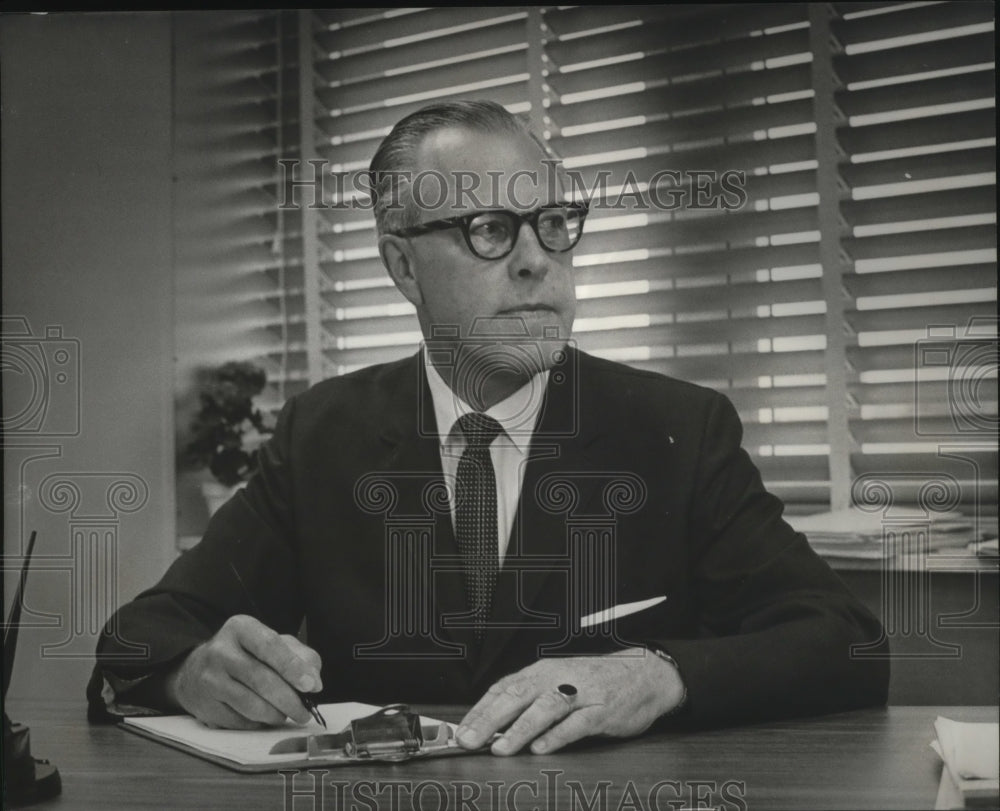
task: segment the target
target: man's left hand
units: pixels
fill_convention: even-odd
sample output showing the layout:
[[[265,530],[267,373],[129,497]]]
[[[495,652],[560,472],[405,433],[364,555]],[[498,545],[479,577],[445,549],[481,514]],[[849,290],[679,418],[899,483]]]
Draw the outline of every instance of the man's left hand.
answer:
[[[684,696],[684,685],[675,667],[644,648],[630,648],[610,655],[543,659],[496,682],[466,715],[458,729],[458,742],[468,748],[477,748],[487,743],[496,732],[505,731],[492,745],[492,753],[500,755],[514,754],[530,743],[532,752],[537,754],[555,751],[572,742],[593,735],[627,737],[642,733],[659,717],[675,708]],[[576,695],[567,697],[556,689],[564,684],[576,687]]]

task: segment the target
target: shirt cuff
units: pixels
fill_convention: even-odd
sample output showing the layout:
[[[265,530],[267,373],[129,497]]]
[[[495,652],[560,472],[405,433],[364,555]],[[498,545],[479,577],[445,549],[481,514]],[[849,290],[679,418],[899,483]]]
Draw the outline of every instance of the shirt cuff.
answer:
[[[135,678],[125,679],[106,671],[102,671],[103,681],[101,694],[107,713],[115,719],[133,716],[155,716],[164,714],[161,710],[139,704],[131,704],[119,697],[153,678],[157,673],[149,673]]]

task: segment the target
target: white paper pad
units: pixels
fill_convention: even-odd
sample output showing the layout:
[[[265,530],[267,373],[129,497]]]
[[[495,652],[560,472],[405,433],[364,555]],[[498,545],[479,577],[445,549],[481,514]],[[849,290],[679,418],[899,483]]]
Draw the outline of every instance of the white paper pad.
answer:
[[[257,730],[231,730],[211,728],[189,715],[124,718],[125,725],[212,757],[223,759],[242,766],[279,765],[285,762],[302,761],[303,753],[272,755],[269,750],[278,742],[293,736],[328,733],[338,733],[353,720],[367,716],[379,710],[379,706],[355,702],[319,705],[319,710],[327,722],[327,730],[314,720],[302,726],[289,721],[283,726]],[[430,725],[442,723],[434,719],[421,717],[422,724]]]
[[[959,722],[939,716],[935,721],[935,727],[937,738],[935,749],[957,777],[963,779],[1000,779],[1000,723],[977,723]]]

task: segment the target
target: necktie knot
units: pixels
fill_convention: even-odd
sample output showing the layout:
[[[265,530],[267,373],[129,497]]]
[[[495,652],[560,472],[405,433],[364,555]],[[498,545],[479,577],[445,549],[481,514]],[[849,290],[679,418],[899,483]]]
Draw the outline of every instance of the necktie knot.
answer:
[[[470,412],[459,418],[458,424],[469,446],[473,448],[488,447],[503,429],[495,419],[485,414],[477,412]]]

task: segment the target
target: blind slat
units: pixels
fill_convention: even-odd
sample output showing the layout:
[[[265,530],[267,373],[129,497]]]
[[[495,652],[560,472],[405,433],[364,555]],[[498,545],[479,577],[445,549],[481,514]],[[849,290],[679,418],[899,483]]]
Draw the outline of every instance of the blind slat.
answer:
[[[725,392],[739,411],[748,413],[762,409],[781,409],[822,406],[826,404],[826,389],[820,386],[781,386],[783,387],[731,388]]]
[[[968,25],[987,22],[993,19],[994,8],[991,2],[956,2],[923,4],[891,13],[869,16],[847,20],[834,20],[831,26],[837,39],[845,45],[923,34]]]
[[[890,295],[896,293],[926,293],[995,287],[996,283],[996,265],[966,265],[950,269],[949,273],[943,274],[940,268],[925,268],[884,273],[858,274],[844,274],[844,284],[855,297]]]
[[[836,94],[837,104],[847,116],[862,116],[936,105],[942,105],[975,100],[993,100],[995,93],[995,72],[991,70],[982,70],[973,72],[862,90],[840,92]]]
[[[869,473],[882,473],[890,481],[895,477],[900,477],[893,484],[893,491],[904,497],[901,501],[905,504],[906,489],[897,489],[898,485],[908,486],[912,495],[929,480],[951,476],[957,481],[974,487],[960,487],[961,494],[967,502],[981,496],[983,506],[996,505],[997,483],[997,473],[996,456],[978,452],[974,457],[979,468],[978,472],[969,462],[958,459],[952,460],[943,456],[935,449],[922,453],[909,453],[896,455],[885,453],[852,453],[852,464],[857,475]]]
[[[437,95],[432,98],[420,99],[332,117],[323,127],[331,137],[337,136],[343,137],[392,127],[399,120],[436,100],[455,100],[472,98],[492,100],[506,106],[518,105],[524,100],[526,91],[526,82],[518,81],[479,91],[458,90]],[[460,86],[461,78],[456,76],[456,86]]]
[[[312,11],[316,18],[316,24],[322,26],[320,32],[331,25],[348,27],[370,21],[374,19],[380,19],[388,14],[397,13],[399,9],[392,7],[367,7],[363,8],[320,9]]]
[[[907,157],[864,163],[844,164],[840,165],[840,174],[852,188],[974,174],[986,172],[996,173],[996,149],[988,147],[981,148],[960,150],[916,157]]]
[[[859,238],[849,238],[842,240],[843,248],[850,257],[855,260],[934,254],[950,251],[983,250],[996,249],[996,228],[991,226],[975,226],[970,227],[945,229]]]
[[[640,155],[652,153],[654,157],[659,159],[661,167],[683,172],[696,171],[713,171],[720,174],[727,171],[750,171],[782,164],[797,163],[815,159],[815,145],[811,136],[802,136],[740,142],[736,144],[721,144],[670,152],[647,148]],[[612,168],[616,162],[611,154],[606,161],[597,160],[593,162],[601,167]],[[571,159],[566,161],[569,167],[576,170],[582,162]],[[589,146],[600,150],[600,142],[591,141]],[[643,177],[651,177],[652,172]],[[588,152],[583,154],[601,154]]]
[[[559,69],[593,61],[627,57],[633,58],[640,53],[656,56],[642,60],[652,72],[675,77],[722,70],[780,56],[808,52],[808,31],[803,29],[788,31],[765,37],[747,37],[671,50],[664,41],[665,26],[650,25],[605,33],[598,37],[551,42],[546,45],[546,53]]]
[[[418,34],[428,39],[437,40],[441,48],[448,48],[457,35],[451,31],[456,26],[476,26],[481,30],[489,26],[502,24],[511,17],[523,19],[525,15],[523,11],[493,7],[445,7],[422,9],[413,13],[388,15],[374,18],[364,23],[326,32],[320,39],[324,52],[335,51],[350,55],[371,50],[386,51],[399,40],[406,41]]]
[[[852,155],[880,152],[890,150],[910,149],[982,139],[995,139],[996,129],[996,114],[993,108],[968,112],[859,127],[845,127],[838,130],[837,137],[843,148]]]
[[[912,369],[914,365],[914,358],[915,354],[913,345],[900,345],[902,346],[874,347],[862,349],[854,348],[848,350],[853,364],[858,370],[879,370]],[[984,371],[989,371],[991,367],[995,370],[997,360],[995,353],[970,353],[965,357],[969,364]]]
[[[989,33],[980,33],[969,36],[927,43],[917,43],[904,47],[835,57],[834,63],[837,76],[845,83],[866,82],[884,80],[889,77],[900,77],[926,72],[953,69],[983,63],[993,62],[995,55],[994,36]]]
[[[949,405],[954,399],[953,382],[948,380],[932,380],[922,381],[919,402],[915,396],[915,383],[912,379],[902,383],[884,383],[869,385],[858,382],[853,383],[850,388],[851,397],[863,406],[896,405],[901,404],[908,408],[908,414],[916,415],[925,403],[932,403]],[[985,393],[984,402],[996,402],[996,383]],[[920,346],[916,344],[910,347],[915,366],[920,360]]]
[[[703,343],[722,340],[729,341],[754,342],[768,339],[823,334],[823,315],[812,315],[764,318],[729,318],[723,312],[722,317],[711,320],[677,323],[659,327],[658,338],[668,345]],[[651,313],[661,317],[665,313],[676,312],[674,303],[667,294],[663,294],[664,301],[657,301],[657,297],[646,294],[622,298],[580,300],[577,307],[577,318],[607,317]],[[712,302],[712,296],[707,296],[708,304]],[[706,306],[703,299],[697,306]],[[716,296],[729,292],[717,291]]]
[[[790,353],[712,355],[666,359],[642,362],[635,365],[670,376],[693,382],[727,380],[751,380],[760,376],[811,373],[823,368],[823,353],[805,351]],[[585,340],[581,337],[579,341],[581,348],[587,349],[587,343],[596,348],[614,345],[642,345],[642,342],[622,344],[616,336],[615,343]]]
[[[767,146],[740,148],[739,152],[743,157],[739,164],[725,166],[725,149],[721,147],[698,150],[699,159],[684,152],[652,154],[642,158],[605,164],[599,163],[571,168],[575,190],[593,196],[605,190],[612,203],[618,202],[613,191],[626,184],[648,183],[655,180],[664,193],[659,196],[666,206],[672,199],[666,192],[678,179],[685,188],[694,183],[705,183],[705,175],[692,175],[691,171],[714,172],[718,179],[728,177],[746,191],[748,200],[752,201],[771,197],[806,193],[815,190],[815,171],[810,169],[797,171],[785,171],[775,174],[756,174],[751,171],[759,166],[765,166],[789,155],[814,155],[809,139],[800,139],[782,156],[773,141]],[[741,182],[734,172],[743,172],[745,178]],[[665,169],[673,173],[664,175]],[[685,203],[692,202],[689,196]]]
[[[623,281],[639,278],[691,277],[705,274],[751,272],[757,269],[811,265],[818,262],[818,243],[810,243],[762,247],[735,248],[711,250],[657,257],[651,260],[627,262],[620,266],[613,264],[577,269],[577,278],[582,281],[604,280]]]
[[[456,81],[455,68],[450,65],[427,69],[414,73],[378,77],[367,81],[317,91],[317,96],[326,111],[351,110],[371,103],[373,99],[397,99],[416,94],[437,94],[441,89],[456,85],[490,81],[525,73],[525,60],[523,52],[514,52],[468,63],[462,65],[460,79]]]
[[[673,221],[639,228],[588,234],[586,245],[578,252],[597,253],[642,249],[669,245],[678,248],[687,245],[721,244],[730,241],[748,241],[760,236],[808,231],[814,231],[817,226],[815,207],[808,207],[778,211],[748,211],[712,213],[704,216],[691,216]]]
[[[930,325],[967,324],[971,318],[990,318],[995,316],[997,306],[992,302],[976,302],[967,304],[941,305],[886,310],[848,311],[846,316],[850,325],[855,332],[917,331],[925,334]],[[992,271],[995,281],[996,267],[994,263]],[[901,289],[906,290],[905,285],[900,285]],[[989,270],[983,274],[988,276]]]
[[[747,104],[725,108],[720,105],[713,105],[708,109],[679,116],[668,108],[658,107],[651,102],[653,90],[567,105],[555,103],[547,111],[557,126],[562,128],[577,127],[608,121],[641,119],[650,123],[667,127],[663,140],[669,142],[698,141],[710,134],[714,136],[729,136],[748,133],[769,128],[812,121],[812,103],[810,99],[760,105]]]
[[[675,113],[688,110],[704,110],[707,99],[712,99],[713,106],[734,105],[774,95],[806,90],[809,86],[809,65],[794,65],[766,70],[753,70],[672,84],[664,71],[657,70],[655,63],[650,65],[648,59],[565,74],[552,74],[549,84],[565,104],[569,94],[587,93],[604,88],[615,89],[624,86],[633,86],[632,92],[647,90],[653,109],[671,110]]]
[[[996,187],[992,185],[869,199],[844,201],[841,205],[841,212],[850,225],[893,223],[994,212],[996,208]]]
[[[656,147],[658,162],[648,174],[671,166],[677,161],[687,158],[698,159],[701,155],[688,155],[689,151],[708,141],[721,142],[724,138],[735,144],[762,140],[767,132],[796,125],[804,125],[807,129],[811,123],[805,106],[800,105],[793,111],[790,105],[781,105],[791,114],[787,117],[777,116],[771,127],[767,127],[767,116],[757,108],[758,112],[742,115],[744,109],[730,114],[728,125],[721,122],[728,117],[719,112],[703,116],[671,120],[646,122],[626,127],[602,128],[590,133],[567,135],[553,138],[551,142],[555,151],[563,157],[615,151],[632,147],[651,151]],[[665,165],[662,155],[667,148],[673,148],[670,165]],[[726,150],[716,148],[721,154]]]
[[[687,174],[684,167],[673,170],[673,175],[662,175],[665,164],[669,166],[669,157],[656,156],[646,160],[629,162],[629,166],[618,166],[608,170],[606,176],[599,176],[600,168],[580,170],[573,180],[577,191],[588,194],[592,202],[588,225],[604,216],[615,216],[635,207],[641,207],[645,210],[675,210],[690,207],[698,196],[697,205],[719,205],[720,184],[724,178],[727,185],[725,198],[735,210],[743,210],[774,198],[798,197],[815,193],[815,170],[761,175],[750,174],[745,170],[728,170],[729,174],[715,172],[715,177]],[[647,187],[649,182],[656,180],[657,196],[653,201],[637,184]],[[642,198],[641,204],[636,204],[633,196],[636,192]]]
[[[390,362],[414,355],[417,347],[415,343],[404,346],[377,347],[346,350],[337,350],[325,349],[323,354],[329,375],[335,375],[343,373],[337,367],[359,367]]]
[[[461,36],[449,38],[447,44],[438,38],[417,41],[336,58],[327,58],[317,62],[316,68],[323,81],[350,84],[370,77],[390,75],[399,72],[408,72],[417,66],[447,58],[453,61],[453,70],[463,70],[465,61],[481,60],[483,52],[501,48],[524,47],[525,26],[523,20],[516,19],[485,28],[463,32]],[[321,52],[326,55],[338,52],[338,41],[321,33],[317,38]]]
[[[362,280],[377,279],[382,279],[386,272],[384,266],[379,258],[364,259],[351,261],[335,261],[329,257],[320,256],[320,267],[323,274],[331,286],[340,283],[349,283]]]
[[[821,445],[827,442],[826,422],[802,422],[758,423],[747,421],[744,424],[744,432],[743,445],[748,448],[755,448],[762,445]]]
[[[945,436],[958,433],[957,425],[949,416],[927,417],[922,420],[918,430],[913,418],[872,420],[852,420],[852,430],[857,441],[861,443],[890,443],[927,441],[928,437]],[[985,419],[996,418],[995,402],[993,412],[984,412],[980,415]]]
[[[351,191],[354,187],[354,177],[357,172],[366,171],[379,142],[388,133],[388,129],[375,130],[353,140],[345,142],[337,134],[337,119],[325,116],[315,121],[318,132],[317,147],[317,157],[326,161],[331,171],[334,164],[341,166],[340,171],[349,173],[339,188],[331,181],[324,186],[324,190],[331,194],[335,191]],[[362,184],[361,189],[367,190],[367,186]]]
[[[644,6],[583,6],[566,9],[547,10],[544,16],[545,22],[558,36],[563,38],[606,27],[631,22],[639,25],[659,27],[662,32],[664,46],[686,44],[733,37],[757,30],[800,22],[807,19],[805,5],[796,3],[766,3],[762,4],[734,4],[723,6],[719,4]]]

